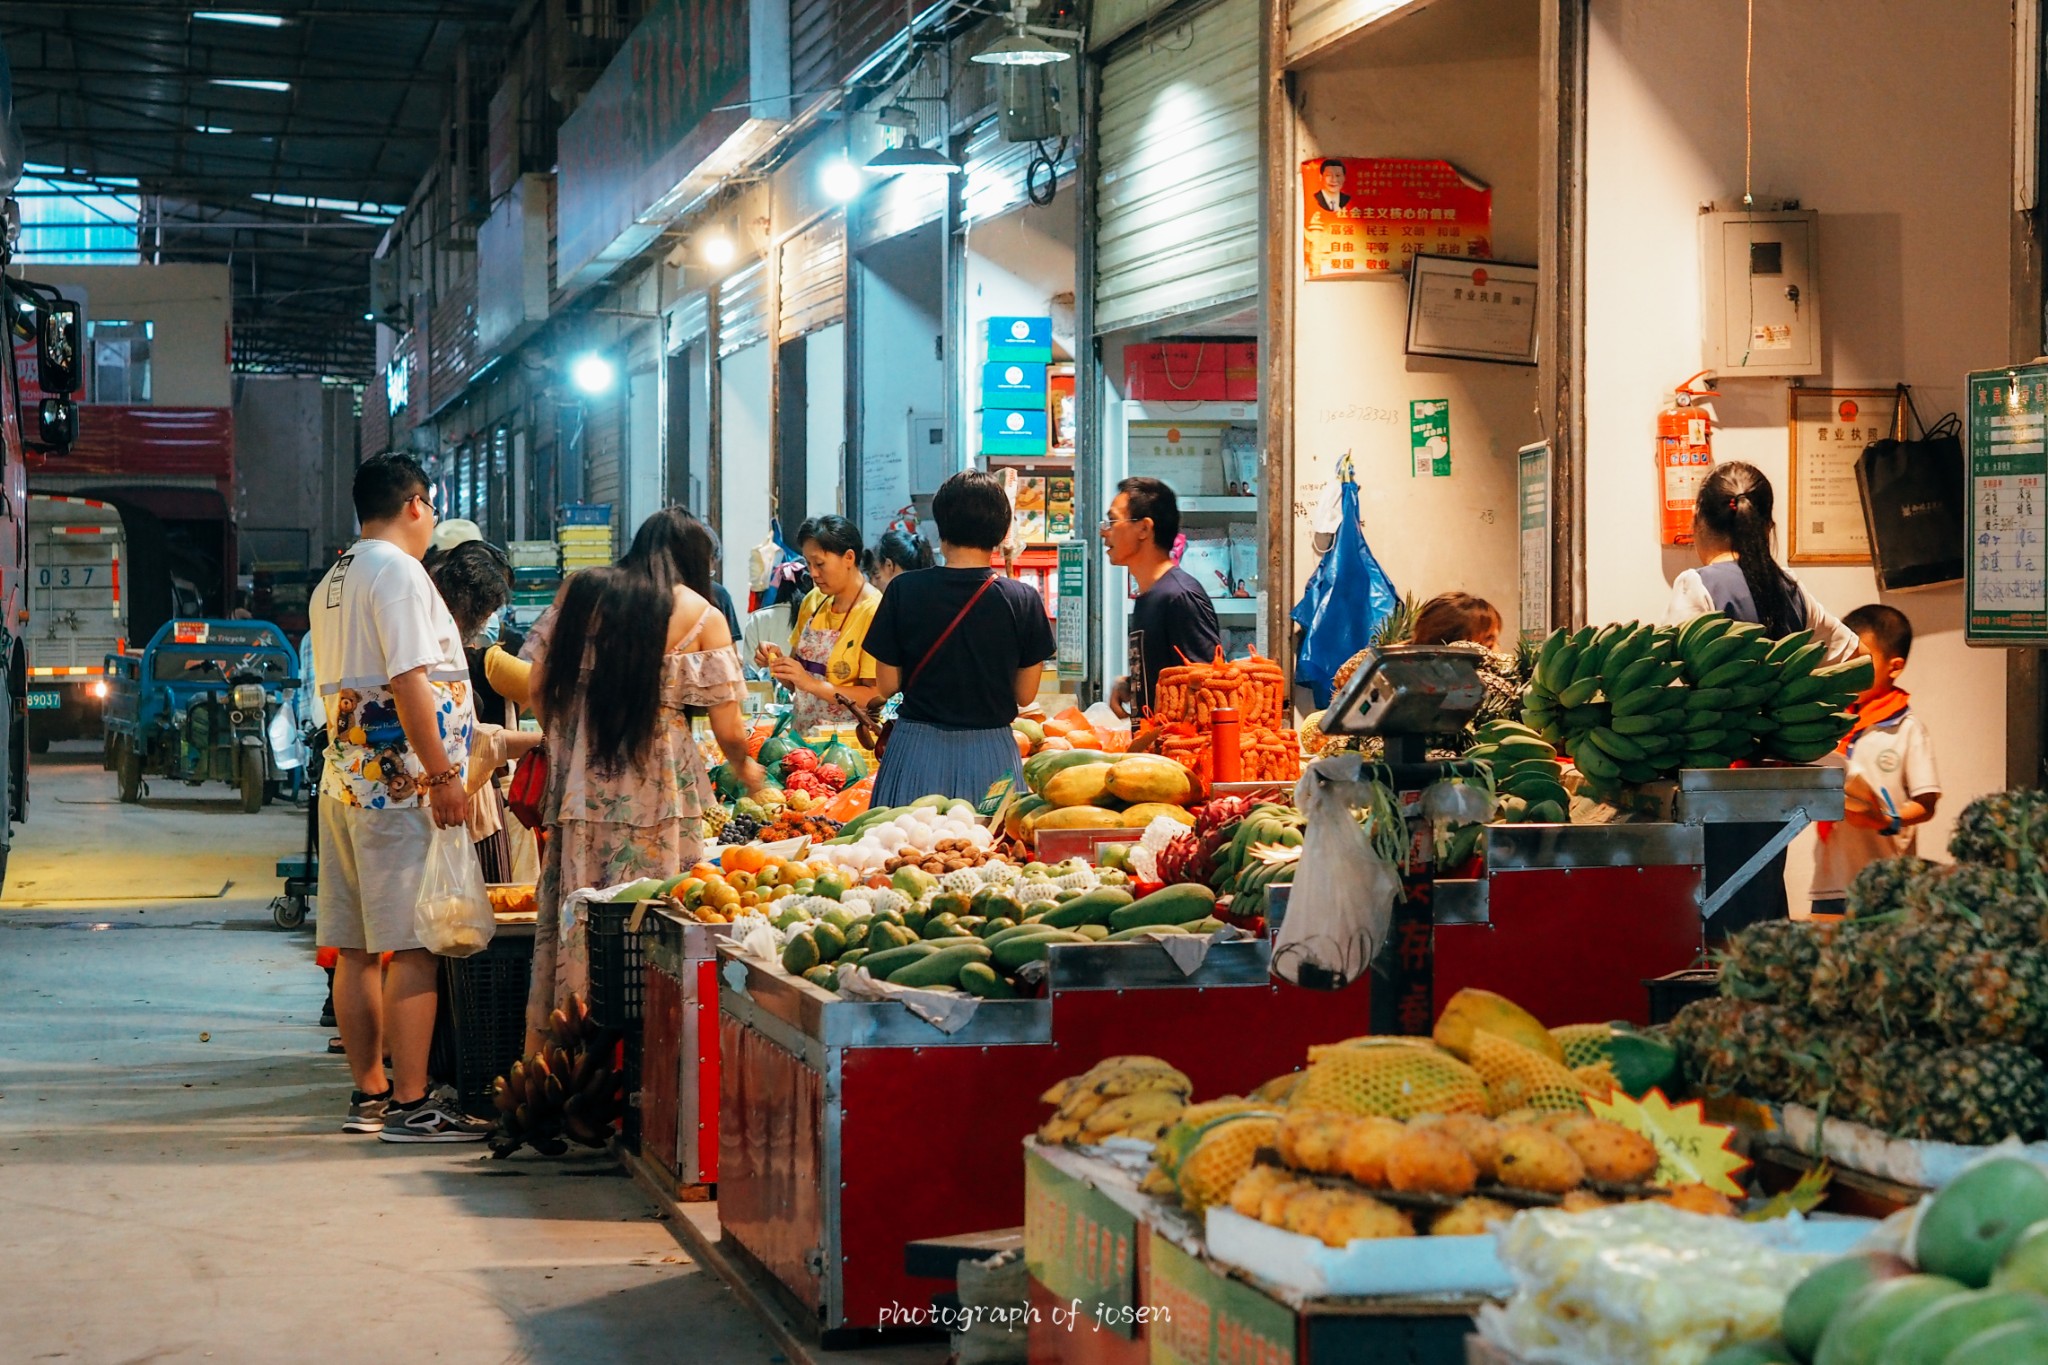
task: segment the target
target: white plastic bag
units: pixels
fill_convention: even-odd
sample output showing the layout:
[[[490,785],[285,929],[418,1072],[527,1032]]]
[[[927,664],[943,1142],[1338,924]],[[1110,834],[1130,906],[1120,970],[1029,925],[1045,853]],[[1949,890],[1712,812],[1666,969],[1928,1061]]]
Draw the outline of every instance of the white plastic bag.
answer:
[[[1375,852],[1367,830],[1352,815],[1352,804],[1367,799],[1358,755],[1346,754],[1311,763],[1298,784],[1295,803],[1307,816],[1301,857],[1292,882],[1286,914],[1274,941],[1270,970],[1290,983],[1313,989],[1338,990],[1365,974],[1390,930],[1394,900],[1401,890],[1398,872]]]
[[[475,851],[463,826],[436,829],[431,842],[415,910],[415,934],[424,948],[441,956],[464,958],[485,949],[494,935],[495,920]]]

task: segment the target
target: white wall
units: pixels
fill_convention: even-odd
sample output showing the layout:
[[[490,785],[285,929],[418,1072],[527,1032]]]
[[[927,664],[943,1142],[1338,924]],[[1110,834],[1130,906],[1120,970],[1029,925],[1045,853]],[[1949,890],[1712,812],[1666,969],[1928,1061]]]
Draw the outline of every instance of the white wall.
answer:
[[[909,421],[912,415],[944,415],[947,368],[935,343],[943,334],[943,267],[941,225],[934,223],[859,253],[853,265],[851,282],[858,295],[861,394],[857,476],[862,479],[861,530],[871,544],[916,491],[933,492],[937,487],[914,488],[909,460]]]
[[[641,329],[626,350],[626,397],[625,518],[622,523],[623,535],[629,539],[642,522],[664,504],[663,413],[663,368],[657,330]]]
[[[1810,0],[1756,8],[1754,192],[1759,199],[1794,198],[1821,215],[1819,282],[1827,373],[1806,380],[1813,387],[1874,387],[1908,381],[1927,420],[1962,405],[1964,372],[2008,362],[2011,0]],[[1690,550],[1660,551],[1652,438],[1654,417],[1670,388],[1701,367],[1698,206],[1743,192],[1743,0],[1592,0],[1586,156],[1586,580],[1591,621],[1660,616],[1671,577],[1692,562]],[[1970,798],[2005,783],[2005,652],[1963,647],[1959,590],[1942,589],[1885,598],[1912,618],[1919,639],[1904,680],[1933,736],[1946,790],[1939,814],[1920,840],[1923,855],[1945,847],[1953,817]],[[1724,380],[1714,453],[1759,465],[1785,497],[1787,456],[1785,381]],[[1837,615],[1879,598],[1868,568],[1798,568],[1809,589]],[[1803,847],[1790,870],[1795,905],[1809,884]]]
[[[54,264],[37,266],[34,278],[84,302],[86,320],[153,321],[151,405],[171,407],[229,407],[232,403],[229,352],[233,289],[228,266],[189,264],[125,266],[87,266]]]
[[[805,338],[805,365],[806,517],[843,512],[846,504],[843,492],[846,397],[846,326],[842,323],[820,329]]]
[[[747,347],[720,360],[721,410],[721,455],[720,534],[722,542],[722,581],[738,604],[748,600],[750,551],[768,535],[771,512],[770,495],[773,468],[770,418],[772,347],[764,341]]]
[[[1507,639],[1518,630],[1516,449],[1543,436],[1534,414],[1537,386],[1533,368],[1406,356],[1407,278],[1307,281],[1301,253],[1301,200],[1297,191],[1287,220],[1296,276],[1293,582],[1280,586],[1291,605],[1317,564],[1310,521],[1346,452],[1354,460],[1368,545],[1401,591],[1424,599],[1454,588],[1477,593],[1501,609]],[[1295,161],[1326,155],[1444,159],[1492,188],[1493,255],[1505,261],[1533,262],[1537,257],[1538,85],[1537,5],[1532,0],[1440,0],[1299,72]],[[1452,453],[1449,478],[1414,477],[1409,424],[1411,400],[1449,399]]]

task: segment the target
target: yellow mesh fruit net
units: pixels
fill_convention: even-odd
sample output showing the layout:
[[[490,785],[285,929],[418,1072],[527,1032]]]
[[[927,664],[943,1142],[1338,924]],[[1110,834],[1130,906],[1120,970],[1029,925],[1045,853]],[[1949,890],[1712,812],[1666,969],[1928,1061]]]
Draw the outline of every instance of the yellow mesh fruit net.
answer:
[[[1619,1082],[1610,1062],[1602,1061],[1595,1064],[1585,1065],[1572,1068],[1572,1075],[1588,1095],[1604,1099],[1621,1088]]]
[[[1575,1075],[1550,1059],[1493,1034],[1480,1031],[1474,1034],[1471,1059],[1473,1069],[1483,1078],[1488,1096],[1489,1114],[1497,1116],[1519,1109],[1570,1110],[1585,1108],[1585,1091]]]
[[[1227,1202],[1236,1183],[1251,1167],[1257,1149],[1274,1144],[1279,1122],[1273,1118],[1249,1117],[1219,1123],[1207,1131],[1179,1165],[1178,1185],[1182,1203],[1190,1212],[1198,1214],[1210,1205]]]
[[[1609,1060],[1613,1028],[1607,1024],[1592,1023],[1571,1025],[1554,1028],[1548,1030],[1563,1049],[1565,1066],[1575,1071],[1581,1068],[1600,1064]]]
[[[1390,1045],[1346,1045],[1322,1049],[1291,1096],[1290,1107],[1359,1116],[1382,1115],[1404,1120],[1422,1114],[1487,1113],[1487,1091],[1479,1074],[1449,1054],[1430,1046]]]

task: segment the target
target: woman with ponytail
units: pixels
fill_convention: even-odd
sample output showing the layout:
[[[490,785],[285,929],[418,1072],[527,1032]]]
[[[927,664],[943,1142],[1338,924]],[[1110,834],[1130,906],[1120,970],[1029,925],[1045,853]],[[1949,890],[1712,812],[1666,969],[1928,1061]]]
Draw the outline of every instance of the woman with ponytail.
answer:
[[[1733,461],[1717,465],[1699,486],[1693,530],[1701,568],[1684,570],[1675,581],[1666,623],[1676,625],[1713,611],[1762,626],[1773,640],[1807,629],[1828,645],[1828,663],[1846,662],[1861,650],[1857,636],[1819,606],[1777,562],[1771,549],[1775,531],[1773,490],[1767,478],[1751,464]],[[1784,852],[1779,853],[1739,889],[1706,924],[1706,940],[1712,945],[1752,923],[1789,917]],[[1776,836],[1782,826],[1769,823],[1710,823],[1705,826],[1705,880],[1708,887],[1719,887]]]
[[[1722,612],[1736,620],[1760,624],[1773,640],[1807,629],[1828,645],[1828,663],[1845,662],[1861,648],[1856,635],[1820,607],[1775,560],[1772,545],[1775,532],[1773,488],[1761,471],[1747,463],[1732,461],[1717,465],[1699,486],[1694,523],[1694,544],[1703,567],[1683,571],[1676,579],[1665,622],[1675,625],[1709,612]]]

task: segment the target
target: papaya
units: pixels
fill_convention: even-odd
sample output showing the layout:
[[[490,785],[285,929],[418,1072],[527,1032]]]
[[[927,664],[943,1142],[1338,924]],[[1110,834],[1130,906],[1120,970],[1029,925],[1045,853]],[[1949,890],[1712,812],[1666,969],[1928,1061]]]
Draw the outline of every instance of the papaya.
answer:
[[[1025,842],[1028,837],[1028,821],[1032,815],[1051,808],[1051,804],[1038,795],[1026,793],[1015,797],[1006,809],[1004,817],[1004,831],[1007,836],[1019,842]]]
[[[961,968],[958,979],[959,986],[970,994],[983,999],[1015,999],[1016,991],[993,968],[982,962],[971,962]]]
[[[877,979],[886,979],[890,972],[940,951],[934,944],[919,942],[901,947],[879,952],[870,952],[860,964]]]
[[[1176,761],[1160,754],[1125,754],[1116,760],[1107,779],[1109,794],[1133,803],[1151,803],[1182,804],[1193,795],[1193,780],[1189,771]]]
[[[1063,932],[1055,927],[1038,921],[1032,921],[1005,929],[989,935],[985,940],[992,948],[997,947],[1006,942],[1022,938],[1038,937]]]
[[[1107,924],[1114,912],[1132,903],[1133,898],[1128,892],[1114,888],[1099,888],[1056,906],[1039,918],[1038,922],[1054,928],[1069,929],[1088,923]]]
[[[1064,930],[1054,930],[1046,933],[1011,938],[993,950],[993,963],[1002,972],[1011,972],[1028,962],[1043,960],[1052,946],[1059,944],[1079,944],[1091,942],[1088,938],[1078,933]]]
[[[1011,729],[1029,741],[1033,749],[1042,744],[1046,737],[1042,726],[1035,721],[1019,718],[1011,722]]]
[[[1111,912],[1108,923],[1113,935],[1128,929],[1144,926],[1177,926],[1213,915],[1216,896],[1208,887],[1195,884],[1175,884]]]
[[[1104,941],[1114,943],[1131,941],[1155,934],[1174,935],[1185,935],[1189,932],[1181,926],[1173,924],[1146,924],[1110,933]]]
[[[1110,934],[1106,924],[1083,924],[1075,928],[1073,932],[1080,934],[1083,938],[1096,942],[1105,941]]]
[[[1123,819],[1118,813],[1094,806],[1077,805],[1049,808],[1031,817],[1027,823],[1028,835],[1035,840],[1036,834],[1043,830],[1120,828]]]
[[[1445,1005],[1431,1034],[1436,1044],[1462,1060],[1470,1061],[1474,1033],[1482,1030],[1529,1049],[1562,1065],[1564,1058],[1562,1045],[1533,1015],[1497,993],[1469,987],[1459,990]]]
[[[976,930],[977,935],[985,940],[1004,930],[1015,927],[1016,921],[1001,917],[986,919]]]
[[[1106,796],[1110,795],[1109,782],[1115,766],[1107,763],[1092,763],[1064,768],[1048,777],[1040,794],[1057,807],[1095,806]]]
[[[1195,824],[1195,817],[1183,807],[1162,802],[1145,802],[1130,806],[1122,812],[1122,823],[1128,828],[1145,829],[1155,818],[1166,817],[1191,827]]]
[[[1043,785],[1059,771],[1071,766],[1112,762],[1113,756],[1098,750],[1069,748],[1062,750],[1047,750],[1034,755],[1024,763],[1025,784],[1035,793],[1043,795]]]
[[[898,968],[887,979],[892,984],[912,988],[929,988],[956,985],[962,968],[972,963],[987,963],[991,957],[991,950],[978,940],[949,945],[917,961]]]

